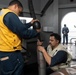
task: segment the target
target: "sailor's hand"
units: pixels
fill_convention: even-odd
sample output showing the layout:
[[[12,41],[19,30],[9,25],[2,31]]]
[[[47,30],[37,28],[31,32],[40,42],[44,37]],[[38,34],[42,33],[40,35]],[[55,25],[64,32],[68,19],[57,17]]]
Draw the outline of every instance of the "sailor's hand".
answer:
[[[41,29],[36,29],[36,30],[38,33],[41,32]]]
[[[44,43],[42,42],[41,42],[38,38],[37,45],[40,46]]]
[[[32,26],[35,21],[40,21],[37,19],[33,19],[31,22]]]
[[[37,49],[42,52],[46,51],[44,50],[46,49],[42,46],[38,46]]]

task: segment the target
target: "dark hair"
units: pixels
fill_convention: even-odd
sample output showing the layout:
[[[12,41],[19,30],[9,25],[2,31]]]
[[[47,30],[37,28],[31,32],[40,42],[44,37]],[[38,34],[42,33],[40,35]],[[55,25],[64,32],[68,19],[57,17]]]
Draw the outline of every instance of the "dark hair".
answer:
[[[66,24],[63,25],[66,26]]]
[[[12,0],[9,4],[9,6],[16,4],[21,7],[23,8],[23,6],[19,0]]]
[[[60,44],[61,40],[61,36],[60,35],[56,33],[53,33],[49,36],[54,36],[56,40],[60,41],[59,42]]]

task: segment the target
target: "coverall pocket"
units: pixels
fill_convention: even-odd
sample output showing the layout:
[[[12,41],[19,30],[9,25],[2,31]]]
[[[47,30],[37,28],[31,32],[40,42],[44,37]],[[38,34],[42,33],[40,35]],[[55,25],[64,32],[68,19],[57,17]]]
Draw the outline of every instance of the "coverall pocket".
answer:
[[[17,57],[13,54],[8,56],[9,58],[9,59],[1,61],[1,65],[0,66],[1,66],[1,70],[4,75],[9,75],[13,73],[17,68],[18,66],[18,62]]]

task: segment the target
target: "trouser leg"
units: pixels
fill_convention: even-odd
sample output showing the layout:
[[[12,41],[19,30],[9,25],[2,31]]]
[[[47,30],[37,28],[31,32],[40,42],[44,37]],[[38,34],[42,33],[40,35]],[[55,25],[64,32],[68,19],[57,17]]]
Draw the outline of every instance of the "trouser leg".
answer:
[[[49,75],[53,73],[54,71],[49,67],[47,67],[46,70],[46,75]]]
[[[15,70],[14,75],[22,75],[23,72],[24,62],[23,58],[21,53],[18,54],[18,59],[17,60],[19,61],[18,66],[19,67]]]
[[[4,53],[0,52],[0,58],[9,57],[9,59],[1,61],[0,62],[0,72],[1,74],[0,75],[21,75],[22,70],[23,66],[24,63],[23,58],[20,52],[6,53]]]
[[[68,35],[66,35],[66,44],[68,44]]]
[[[63,46],[65,43],[65,35],[63,35]]]

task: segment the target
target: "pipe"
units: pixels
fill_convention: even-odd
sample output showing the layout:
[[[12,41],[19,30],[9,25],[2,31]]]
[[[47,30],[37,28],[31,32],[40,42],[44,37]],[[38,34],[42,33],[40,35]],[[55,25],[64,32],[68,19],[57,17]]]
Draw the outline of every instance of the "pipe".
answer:
[[[41,18],[43,16],[48,8],[53,2],[55,0],[49,0],[46,4],[41,12]]]
[[[37,51],[38,63],[38,65],[39,75],[46,75],[46,63],[42,53],[39,51]]]
[[[45,68],[46,64],[45,66],[45,60],[42,53],[38,51],[37,50],[38,63],[38,65],[39,75],[46,75],[45,71],[46,73],[45,69],[47,68]],[[34,11],[33,4],[32,0],[28,0],[29,9],[31,17],[34,17],[32,18],[36,19],[36,16]],[[36,21],[33,26],[35,26],[32,28],[37,29],[41,28],[41,25],[39,21]],[[41,41],[40,33],[39,32],[38,39]]]

